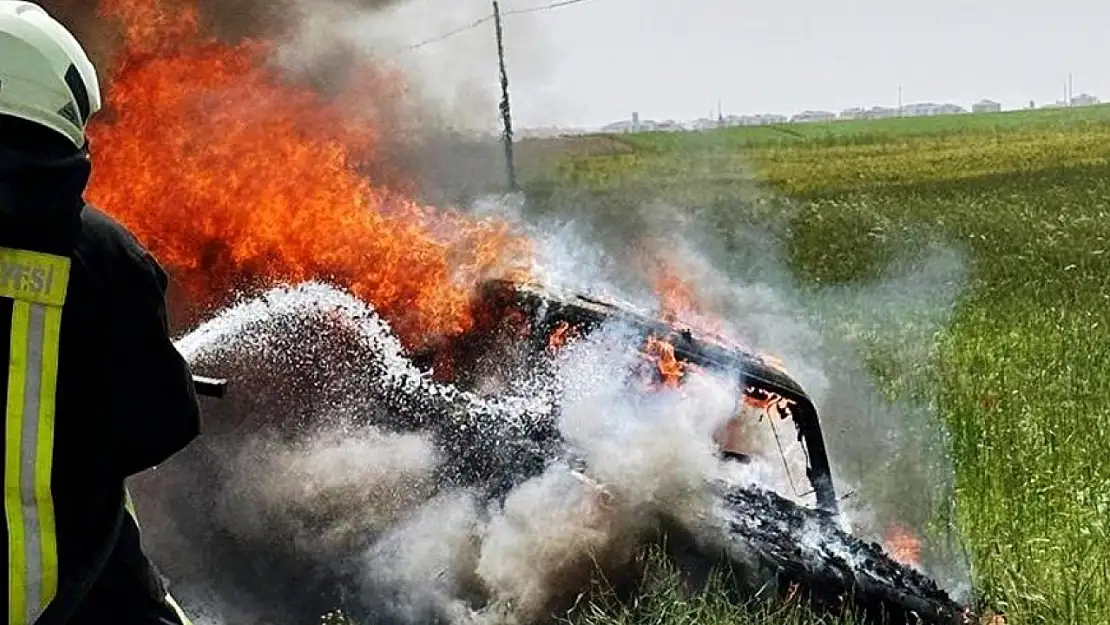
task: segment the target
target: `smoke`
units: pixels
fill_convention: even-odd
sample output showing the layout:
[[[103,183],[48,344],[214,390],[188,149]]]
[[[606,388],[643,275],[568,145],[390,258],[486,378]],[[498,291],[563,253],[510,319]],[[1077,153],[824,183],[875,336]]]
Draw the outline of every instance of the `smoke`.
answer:
[[[365,54],[387,61],[403,69],[414,92],[433,105],[424,111],[426,123],[434,123],[442,129],[495,133],[500,127],[499,101],[501,97],[496,43],[490,3],[483,0],[464,0],[448,3],[407,2],[381,14],[347,13],[341,21],[318,16],[306,22],[300,39],[292,43],[292,49],[303,55],[319,48],[319,43],[337,38]],[[543,88],[554,69],[552,45],[536,20],[507,16],[504,20],[504,42],[513,102],[517,109],[528,108],[530,101],[542,102],[545,111],[559,107],[559,97]]]
[[[367,622],[507,625],[533,622],[576,596],[596,568],[619,574],[631,567],[636,548],[652,537],[663,514],[695,527],[710,504],[704,485],[720,468],[713,454],[713,435],[733,411],[736,389],[728,380],[695,374],[687,385],[692,392],[637,393],[630,377],[637,359],[629,329],[614,325],[566,348],[546,381],[563,397],[557,427],[571,455],[522,476],[504,497],[490,499],[482,484],[461,484],[448,478],[455,459],[436,444],[434,420],[448,418],[450,406],[468,406],[506,424],[543,412],[543,407],[502,397],[494,405],[452,387],[433,384],[410,364],[386,324],[365,304],[327,286],[310,284],[273,291],[230,308],[181,339],[177,346],[199,370],[229,376],[233,392],[205,412],[207,436],[174,459],[133,483],[149,549],[174,584],[179,600],[211,622],[303,623],[341,604]],[[475,435],[491,441],[463,449],[484,463],[483,450],[507,445],[496,422],[486,422]],[[422,433],[410,429],[423,420],[432,420]]]
[[[502,125],[498,106],[501,98],[494,30],[486,0],[454,0],[450,3],[402,0],[154,0],[162,8],[198,7],[204,34],[232,44],[259,38],[275,46],[269,64],[286,78],[328,97],[356,87],[360,93],[350,113],[382,130],[371,159],[376,184],[411,185],[428,202],[444,202],[473,197],[503,183],[503,170],[497,159],[496,136]],[[505,23],[505,43],[516,122],[520,126],[519,110],[548,113],[566,106],[548,86],[557,56],[539,21],[528,16],[508,16]],[[124,43],[117,24],[99,13],[97,1],[47,0],[40,3],[74,32],[92,57],[105,93],[111,88]],[[227,105],[250,107],[251,102],[237,102],[241,95],[219,94]],[[380,79],[392,71],[397,71],[404,80]]]
[[[950,322],[967,277],[966,259],[960,248],[929,238],[906,240],[904,249],[872,280],[856,284],[805,287],[794,276],[785,257],[791,206],[752,188],[741,194],[734,224],[719,229],[713,212],[698,204],[684,206],[639,198],[634,184],[624,191],[625,197],[599,199],[572,190],[539,205],[516,198],[488,198],[475,204],[474,213],[507,220],[537,243],[537,278],[546,283],[618,301],[657,314],[660,287],[653,270],[661,265],[694,290],[696,303],[724,332],[752,350],[776,356],[813,399],[822,421],[836,485],[846,517],[856,533],[881,543],[894,523],[926,538],[922,565],[957,595],[968,591],[968,575],[951,509],[954,475],[947,431],[931,391],[934,380],[937,341]],[[763,484],[790,498],[806,502],[805,459],[799,446],[781,447],[791,434],[754,419],[743,423],[740,438],[757,449],[773,452],[751,464],[732,467],[734,478]],[[779,209],[778,217],[760,222],[748,217],[769,203]],[[884,387],[873,367],[902,380],[898,389]],[[696,158],[688,166],[695,172],[701,164]]]
[[[545,393],[489,400],[432,382],[410,363],[387,325],[368,305],[323,285],[302,285],[243,302],[183,338],[178,345],[200,371],[230,376],[235,391],[206,412],[206,422],[235,426],[203,440],[137,484],[140,515],[153,511],[146,541],[177,587],[181,600],[215,622],[302,623],[340,605],[367,622],[504,625],[529,623],[569,603],[595,569],[627,573],[635,548],[656,534],[663,516],[695,531],[713,509],[705,483],[723,470],[713,454],[715,436],[735,409],[736,383],[693,371],[682,392],[639,393],[628,373],[637,359],[628,329],[614,324],[562,350],[547,381],[562,403],[555,425],[569,452],[519,479],[504,497],[491,496],[482,483],[459,483],[458,463],[496,464],[513,439],[502,430],[541,415]],[[855,493],[844,505],[858,532],[878,540],[891,520],[922,534],[949,492],[951,471],[934,406],[887,398],[866,364],[863,339],[894,334],[903,366],[928,365],[933,337],[944,327],[963,278],[963,259],[947,247],[928,248],[875,284],[810,291],[799,287],[769,261],[762,275],[740,277],[722,268],[715,242],[698,224],[658,209],[637,216],[644,228],[621,236],[640,244],[630,249],[611,244],[589,222],[529,218],[527,205],[488,197],[473,212],[515,219],[538,243],[538,275],[564,286],[592,285],[649,311],[659,303],[644,262],[654,254],[695,287],[706,310],[723,318],[727,330],[752,347],[773,352],[812,395],[823,419],[839,491]],[[729,469],[729,478],[765,485],[799,501],[807,498],[798,450],[779,456],[779,447],[793,437],[754,420],[740,436],[756,461]],[[954,590],[967,577],[955,555],[933,540],[924,566]],[[476,445],[439,447],[433,432],[474,430]],[[462,413],[492,419],[464,428]],[[422,423],[426,433],[404,433]]]
[[[502,98],[495,32],[488,0],[454,0],[450,2],[397,2],[382,10],[371,10],[345,3],[296,0],[300,11],[296,27],[282,41],[274,62],[322,88],[343,82],[328,76],[342,76],[366,63],[398,70],[405,78],[403,118],[394,114],[393,129],[380,147],[384,160],[402,168],[416,183],[421,199],[431,203],[467,202],[504,186],[505,174],[498,142],[503,122],[499,106]],[[514,128],[528,125],[527,111],[547,116],[569,106],[548,84],[556,65],[555,43],[547,37],[540,21],[524,16],[507,16],[504,21],[504,42]]]
[[[483,592],[482,584],[475,574],[483,526],[483,511],[479,498],[469,491],[459,490],[435,497],[417,508],[384,535],[364,554],[350,553],[349,557],[359,562],[363,576],[363,582],[359,589],[363,596],[381,598],[377,616],[380,621],[385,613],[390,614],[396,622],[407,623],[436,622],[440,620],[454,622],[467,618],[480,603]]]
[[[229,469],[231,477],[226,488],[241,496],[222,501],[218,513],[227,527],[243,538],[254,541],[265,540],[274,524],[285,524],[297,551],[337,553],[349,552],[365,547],[360,542],[371,536],[379,534],[398,521],[403,514],[433,494],[437,451],[427,439],[415,434],[390,434],[371,427],[325,430],[286,446],[264,438],[248,439]]]
[[[169,9],[191,6],[198,8],[204,31],[224,41],[234,43],[247,38],[282,39],[295,35],[304,21],[310,19],[315,11],[334,13],[341,10],[363,13],[376,13],[405,2],[405,0],[155,0],[158,6]],[[97,3],[84,0],[42,0],[39,4],[74,33],[87,49],[94,48],[97,52],[90,52],[97,65],[105,65],[114,50],[96,47],[107,42],[104,27],[109,26],[102,17]]]
[[[693,528],[709,509],[710,500],[704,484],[720,469],[711,444],[714,431],[732,414],[735,390],[726,381],[698,376],[691,380],[689,394],[666,393],[648,398],[629,392],[626,379],[614,374],[633,365],[634,356],[624,347],[633,336],[624,328],[610,327],[561,353],[558,379],[564,392],[558,427],[571,451],[573,461],[559,461],[512,489],[502,504],[483,509],[466,492],[432,502],[371,552],[367,578],[380,583],[384,577],[405,590],[395,604],[398,613],[426,619],[431,605],[451,622],[496,625],[538,622],[586,588],[582,584],[600,567],[604,572],[627,571],[638,548],[655,534],[661,514],[671,515]],[[578,461],[588,467],[587,475],[574,469]]]
[[[936,343],[950,322],[968,275],[962,249],[928,235],[906,237],[898,254],[870,280],[846,285],[805,286],[792,272],[787,257],[793,205],[752,187],[740,189],[732,208],[695,201],[685,205],[655,199],[653,188],[632,178],[614,195],[560,189],[540,204],[502,204],[500,214],[532,227],[532,236],[556,243],[548,248],[562,259],[543,276],[575,289],[596,292],[602,283],[650,311],[658,301],[657,267],[662,266],[692,289],[702,315],[686,314],[687,323],[708,315],[729,335],[752,350],[776,356],[812,398],[820,415],[843,513],[856,534],[881,543],[895,524],[925,539],[921,566],[956,597],[967,597],[970,580],[952,509],[955,477],[947,430],[935,400]],[[807,485],[796,450],[788,450],[784,463],[777,455],[784,432],[773,435],[761,423],[743,435],[748,443],[774,452],[774,460],[737,468],[740,479],[752,479],[796,500]],[[694,177],[706,163],[694,157],[684,164]],[[882,383],[877,368],[898,386]]]

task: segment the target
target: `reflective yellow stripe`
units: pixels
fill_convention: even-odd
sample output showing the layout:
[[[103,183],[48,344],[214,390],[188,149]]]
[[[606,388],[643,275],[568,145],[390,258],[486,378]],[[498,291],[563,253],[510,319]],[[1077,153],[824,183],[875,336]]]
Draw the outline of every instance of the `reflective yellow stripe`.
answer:
[[[132,497],[126,486],[124,488],[125,508],[131,516],[135,523],[136,527],[141,534],[141,528],[139,523],[137,514]]]
[[[8,542],[8,625],[31,625],[56,596],[58,583],[58,560],[56,531],[51,486],[58,355],[62,313],[69,277],[69,259],[0,247],[0,297],[13,298],[5,429],[5,468],[4,503]]]
[[[184,613],[173,597],[167,592],[165,599],[167,602],[174,610],[181,621],[182,625],[192,625],[191,621]]]
[[[24,589],[26,572],[24,549],[24,530],[21,479],[22,457],[21,453],[24,406],[24,396],[29,316],[29,304],[17,301],[13,305],[12,311],[5,437],[5,514],[7,523],[9,578],[8,598],[9,625],[28,623]]]
[[[58,560],[56,527],[51,484],[53,460],[58,362],[62,315],[61,307],[47,307],[45,311],[42,360],[42,378],[40,394],[39,426],[41,430],[37,440],[35,487],[36,500],[39,504],[39,522],[42,562],[42,592],[45,599],[42,603],[43,610],[56,595],[58,586]]]

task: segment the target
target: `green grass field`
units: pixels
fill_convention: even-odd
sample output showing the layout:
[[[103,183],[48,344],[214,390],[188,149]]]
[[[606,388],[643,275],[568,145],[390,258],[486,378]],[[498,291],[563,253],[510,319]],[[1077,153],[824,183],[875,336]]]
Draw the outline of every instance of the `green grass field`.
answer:
[[[1110,107],[738,129],[693,133],[636,135],[579,141],[578,148],[523,169],[531,195],[544,210],[588,220],[602,236],[620,236],[648,202],[665,202],[695,216],[715,233],[735,272],[750,271],[756,259],[748,232],[761,228],[780,239],[792,275],[814,291],[870,279],[904,250],[919,250],[930,242],[957,246],[967,253],[969,275],[953,320],[937,338],[938,362],[926,385],[904,383],[914,372],[875,364],[891,392],[908,387],[937,402],[951,431],[956,474],[956,510],[970,548],[978,590],[1007,611],[1009,623],[1106,624],[1110,618],[1110,399]],[[583,619],[592,625],[623,623],[792,623],[797,617],[758,617],[712,600],[681,600],[662,584],[656,594],[629,612],[598,610]]]

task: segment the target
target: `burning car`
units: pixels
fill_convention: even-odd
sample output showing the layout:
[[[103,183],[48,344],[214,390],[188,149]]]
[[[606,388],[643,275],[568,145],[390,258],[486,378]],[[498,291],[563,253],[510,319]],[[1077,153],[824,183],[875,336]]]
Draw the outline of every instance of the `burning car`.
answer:
[[[972,614],[915,567],[898,561],[880,545],[860,540],[844,529],[819,417],[806,391],[771,358],[752,353],[722,337],[710,337],[620,304],[527,282],[490,279],[479,288],[476,305],[478,325],[448,348],[429,349],[411,355],[419,381],[397,381],[376,393],[390,409],[374,422],[396,431],[428,431],[446,459],[436,478],[437,484],[479,489],[487,502],[501,502],[518,485],[540,474],[554,462],[568,462],[575,467],[575,475],[595,491],[601,512],[622,505],[563,441],[556,426],[559,397],[548,397],[542,408],[513,409],[499,402],[508,382],[521,371],[540,372],[562,348],[608,325],[621,325],[641,342],[627,347],[640,353],[645,366],[636,377],[644,383],[643,390],[682,389],[687,371],[700,370],[737,379],[736,416],[717,430],[715,438],[722,464],[746,464],[754,459],[737,432],[745,418],[790,423],[805,462],[804,472],[809,488],[793,499],[754,484],[717,479],[707,486],[715,500],[713,517],[695,530],[666,518],[659,519],[673,538],[686,543],[711,563],[730,565],[743,570],[737,582],[753,593],[770,585],[784,597],[806,596],[814,606],[838,612],[851,608],[877,623],[970,623]],[[440,364],[439,378],[450,378],[450,393],[433,390],[426,371]],[[201,379],[203,392],[222,393],[220,380]],[[201,360],[202,366],[228,366],[223,359]],[[337,344],[333,336],[321,340],[333,350]]]
[[[765,418],[772,428],[775,421],[791,422],[805,461],[804,473],[810,489],[798,495],[812,495],[813,507],[801,507],[769,491],[717,483],[720,496],[729,503],[732,513],[729,529],[739,541],[734,554],[757,552],[762,560],[758,584],[773,578],[783,592],[795,593],[805,587],[824,606],[853,604],[871,617],[886,622],[964,623],[970,611],[954,602],[930,580],[912,567],[894,560],[878,544],[865,544],[844,533],[839,526],[838,498],[817,410],[803,388],[770,356],[754,353],[723,336],[712,336],[609,301],[531,283],[497,280],[485,282],[480,291],[481,318],[501,321],[474,332],[468,340],[469,362],[478,361],[477,354],[491,351],[504,324],[524,329],[514,334],[519,356],[534,360],[609,323],[633,328],[648,363],[650,383],[672,388],[682,386],[685,371],[697,369],[738,377],[737,414],[715,436],[723,461],[745,463],[751,460],[742,438],[735,435],[742,419]],[[800,558],[796,541],[808,523],[822,528],[817,534],[829,543]]]

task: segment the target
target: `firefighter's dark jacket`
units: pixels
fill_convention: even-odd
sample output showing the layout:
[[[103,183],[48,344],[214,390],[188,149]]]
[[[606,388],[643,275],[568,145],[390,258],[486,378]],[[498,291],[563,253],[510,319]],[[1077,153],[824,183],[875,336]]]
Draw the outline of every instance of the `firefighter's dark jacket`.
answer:
[[[84,154],[35,160],[0,145],[0,246],[67,256],[71,259],[69,288],[62,315],[57,385],[52,486],[58,543],[59,581],[56,599],[38,621],[38,625],[153,622],[139,615],[162,600],[165,593],[160,576],[141,551],[137,526],[125,512],[124,477],[152,468],[187,446],[199,433],[199,409],[188,366],[170,340],[165,300],[167,275],[150,254],[120,224],[85,202],[84,192],[90,176],[90,162]],[[0,352],[6,359],[9,351],[12,303],[0,297]],[[0,373],[0,398],[7,396],[7,366]]]

